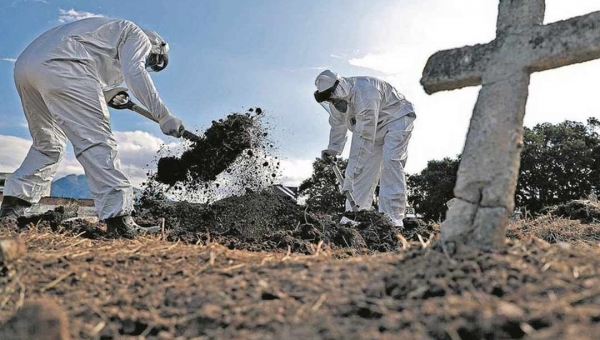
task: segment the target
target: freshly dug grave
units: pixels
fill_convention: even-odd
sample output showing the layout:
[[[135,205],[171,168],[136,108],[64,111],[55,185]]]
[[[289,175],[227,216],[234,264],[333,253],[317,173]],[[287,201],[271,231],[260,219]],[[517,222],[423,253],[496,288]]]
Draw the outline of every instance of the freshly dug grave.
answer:
[[[514,239],[524,240],[533,236],[544,240],[550,243],[566,243],[579,246],[583,245],[600,246],[600,204],[586,200],[575,200],[570,202],[556,206],[546,208],[541,215],[534,219],[525,219],[512,222],[507,229],[507,237]]]
[[[19,235],[29,246],[27,255],[0,272],[0,294],[3,298],[0,314],[0,324],[9,319],[21,305],[40,298],[54,300],[68,316],[70,335],[76,339],[297,339],[597,339],[600,332],[600,273],[600,251],[596,248],[570,249],[538,240],[510,241],[504,251],[489,253],[466,249],[460,254],[445,254],[434,247],[340,260],[333,259],[324,253],[309,256],[233,251],[216,244],[198,246],[166,242],[153,237],[135,240],[93,241],[55,233],[45,233],[31,229]],[[0,230],[0,239],[15,236],[5,230]]]
[[[423,240],[429,239],[437,231],[418,220],[407,220],[406,230],[401,232],[385,222],[380,214],[373,212],[360,212],[355,219],[361,223],[353,228],[336,225],[337,217],[320,218],[309,212],[289,198],[278,194],[272,189],[227,198],[209,205],[205,204],[175,203],[156,202],[146,206],[139,218],[146,225],[155,225],[162,222],[160,218],[165,217],[165,224],[171,240],[181,240],[191,243],[215,241],[232,249],[243,249],[257,251],[285,250],[309,254],[320,244],[337,249],[344,248],[359,253],[376,251],[383,252],[397,250],[403,239],[418,241],[419,234]]]

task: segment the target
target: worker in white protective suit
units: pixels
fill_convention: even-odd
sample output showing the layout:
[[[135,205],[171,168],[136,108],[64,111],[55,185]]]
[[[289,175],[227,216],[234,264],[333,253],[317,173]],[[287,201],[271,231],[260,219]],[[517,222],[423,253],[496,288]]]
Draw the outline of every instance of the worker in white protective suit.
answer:
[[[321,154],[324,159],[335,157],[341,154],[345,146],[347,131],[353,131],[349,160],[342,190],[351,192],[360,209],[371,209],[376,187],[380,180],[379,201],[379,211],[389,218],[394,226],[402,229],[406,206],[406,184],[404,168],[407,160],[407,149],[416,115],[412,104],[392,86],[386,82],[372,77],[342,77],[331,71],[327,70],[319,74],[315,82],[316,87],[315,98],[329,113],[330,132],[329,145]],[[340,223],[354,222],[345,215]],[[346,210],[351,211],[350,203],[346,202]]]
[[[117,152],[117,143],[111,130],[107,100],[103,94],[117,87],[124,81],[135,97],[153,114],[163,133],[179,138],[183,127],[182,122],[172,114],[161,99],[147,71],[160,71],[168,65],[168,45],[156,32],[143,30],[130,21],[104,18],[89,18],[59,26],[43,34],[29,45],[16,61],[14,78],[33,140],[33,144],[21,166],[6,183],[0,217],[17,217],[23,214],[25,209],[40,200],[42,194],[50,184],[64,155],[67,138],[71,141],[76,157],[84,169],[99,218],[106,221],[109,233],[125,237],[133,237],[137,232],[154,231],[139,227],[131,217],[133,206],[133,189],[128,177],[121,168]]]

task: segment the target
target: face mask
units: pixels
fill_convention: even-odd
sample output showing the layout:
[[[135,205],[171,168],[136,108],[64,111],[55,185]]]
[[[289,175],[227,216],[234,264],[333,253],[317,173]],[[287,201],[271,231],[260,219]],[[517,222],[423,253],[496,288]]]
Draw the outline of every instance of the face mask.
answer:
[[[344,100],[333,100],[332,103],[333,105],[339,112],[346,113],[348,108],[348,102]]]

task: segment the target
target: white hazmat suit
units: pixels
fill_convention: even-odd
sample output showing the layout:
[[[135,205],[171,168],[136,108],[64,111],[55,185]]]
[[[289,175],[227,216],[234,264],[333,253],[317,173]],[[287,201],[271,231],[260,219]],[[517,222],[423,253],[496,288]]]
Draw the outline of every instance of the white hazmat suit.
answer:
[[[317,92],[325,92],[339,82],[329,100],[324,106],[330,114],[329,121],[331,128],[328,148],[323,153],[331,155],[340,155],[344,149],[348,129],[353,132],[350,153],[343,190],[351,191],[360,209],[369,209],[372,205],[375,189],[380,180],[379,210],[390,218],[395,226],[402,226],[406,208],[406,182],[404,169],[407,158],[407,149],[416,115],[412,104],[392,86],[386,82],[372,77],[342,77],[328,70],[321,73],[316,80]],[[345,107],[333,104],[341,101],[346,103],[346,112],[341,112],[336,108]],[[350,203],[346,202],[346,209],[351,210]]]
[[[15,82],[29,127],[33,143],[22,165],[6,183],[4,195],[17,197],[30,203],[37,203],[55,175],[60,161],[64,155],[67,137],[71,142],[77,159],[83,166],[100,220],[131,214],[133,207],[133,191],[129,178],[121,168],[117,153],[117,144],[111,130],[109,113],[103,93],[119,86],[123,81],[141,103],[149,109],[160,124],[163,132],[177,137],[182,124],[162,102],[146,69],[146,60],[157,41],[156,37],[151,41],[146,33],[132,22],[125,20],[102,18],[90,18],[59,26],[43,34],[28,46],[15,63]]]

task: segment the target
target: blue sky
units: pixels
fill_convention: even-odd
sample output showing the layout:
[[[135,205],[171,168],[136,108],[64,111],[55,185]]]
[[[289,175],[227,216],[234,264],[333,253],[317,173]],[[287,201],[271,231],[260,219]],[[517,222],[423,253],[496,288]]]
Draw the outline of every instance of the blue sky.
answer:
[[[12,78],[13,59],[38,35],[62,22],[92,14],[130,19],[142,27],[154,29],[166,38],[171,45],[170,66],[163,72],[152,75],[165,104],[191,128],[204,128],[228,113],[259,106],[268,111],[275,126],[274,134],[285,162],[284,182],[295,183],[310,173],[310,163],[327,144],[328,133],[327,114],[313,101],[314,78],[322,69],[329,68],[343,75],[370,75],[388,80],[415,103],[418,117],[409,149],[408,171],[414,173],[425,167],[427,160],[453,156],[461,152],[478,88],[473,88],[427,96],[418,83],[426,59],[437,50],[487,42],[494,38],[497,4],[496,0],[318,0],[269,0],[156,1],[72,0],[3,0],[0,9],[2,40],[0,47],[0,159],[0,171],[13,171],[25,155],[29,136]],[[526,121],[527,126],[546,121],[557,122],[567,119],[582,121],[589,116],[599,116],[600,102],[596,100],[600,85],[600,63],[592,62],[533,76]],[[112,124],[121,148],[122,161],[139,183],[145,168],[162,141],[172,145],[178,141],[163,135],[155,124],[129,112],[112,111]],[[546,23],[600,10],[600,2],[593,0],[547,0]],[[59,174],[82,172],[77,163],[70,154]]]

